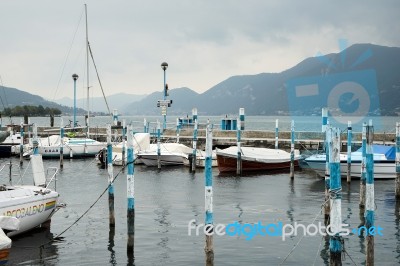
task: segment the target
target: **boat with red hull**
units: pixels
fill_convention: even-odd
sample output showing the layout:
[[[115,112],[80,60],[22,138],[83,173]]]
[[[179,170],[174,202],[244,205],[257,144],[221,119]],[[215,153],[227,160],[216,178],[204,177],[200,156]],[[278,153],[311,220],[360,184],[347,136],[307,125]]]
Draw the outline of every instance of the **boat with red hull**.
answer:
[[[251,172],[267,171],[278,170],[286,170],[290,169],[290,165],[291,161],[290,157],[290,153],[283,150],[277,149],[260,148],[252,147],[241,147],[242,173]],[[221,150],[217,150],[217,160],[219,172],[223,173],[228,172],[235,172],[237,168],[237,146],[233,146],[226,149]],[[296,150],[294,161],[294,166],[297,167],[299,166],[299,162],[300,156]]]

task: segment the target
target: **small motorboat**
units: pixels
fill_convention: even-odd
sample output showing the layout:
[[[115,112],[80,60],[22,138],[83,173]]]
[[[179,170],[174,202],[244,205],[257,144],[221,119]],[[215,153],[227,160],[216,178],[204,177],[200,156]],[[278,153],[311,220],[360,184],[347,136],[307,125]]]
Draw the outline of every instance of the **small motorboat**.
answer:
[[[184,161],[187,156],[187,154],[192,153],[192,149],[182,144],[178,143],[161,143],[160,146],[160,162],[162,166],[173,165],[183,165]],[[141,151],[137,155],[141,162],[147,166],[158,166],[158,161],[157,144],[150,144],[150,149]]]

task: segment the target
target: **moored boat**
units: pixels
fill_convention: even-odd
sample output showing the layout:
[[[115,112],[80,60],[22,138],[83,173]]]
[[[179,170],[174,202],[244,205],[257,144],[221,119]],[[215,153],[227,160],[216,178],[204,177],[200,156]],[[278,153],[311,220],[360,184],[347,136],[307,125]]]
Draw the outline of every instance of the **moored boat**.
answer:
[[[50,220],[52,216],[58,209],[60,205],[58,203],[59,194],[48,186],[54,181],[58,170],[54,167],[54,174],[47,179],[45,173],[41,155],[37,154],[38,155],[32,155],[31,161],[32,169],[33,185],[0,185],[0,215],[13,217],[17,218],[20,222],[18,230],[12,231],[7,233],[8,236],[12,236],[26,232]]]
[[[278,149],[274,149],[253,147],[241,147],[242,173],[251,172],[261,171],[280,170],[285,170],[290,169],[291,159],[291,154],[283,150]],[[235,172],[237,168],[237,146],[232,146],[225,149],[217,149],[216,153],[218,165],[219,172]],[[297,150],[295,153],[294,162],[295,167],[298,167],[299,163],[300,156]]]
[[[373,147],[374,169],[374,179],[392,179],[396,177],[395,160],[395,147],[393,146],[380,145],[374,144]],[[304,160],[308,164],[309,168],[313,169],[318,175],[323,176],[325,175],[326,159],[326,154],[316,154],[308,157]],[[351,153],[351,177],[361,178],[362,158],[362,150],[361,148],[356,151]],[[340,170],[342,178],[347,177],[347,154],[342,153],[340,156]]]
[[[160,161],[162,166],[175,165],[183,165],[184,159],[187,155],[192,152],[192,149],[182,144],[178,143],[162,143],[160,146],[160,150],[161,154],[160,157]],[[146,166],[158,166],[158,161],[157,144],[150,144],[150,149],[139,152],[137,156]]]

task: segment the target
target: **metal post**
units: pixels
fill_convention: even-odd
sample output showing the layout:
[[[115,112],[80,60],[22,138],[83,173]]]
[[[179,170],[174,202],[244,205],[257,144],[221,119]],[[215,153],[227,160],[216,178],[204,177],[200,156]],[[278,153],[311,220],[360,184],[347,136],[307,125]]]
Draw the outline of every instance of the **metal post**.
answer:
[[[60,121],[60,168],[63,168],[63,145],[64,145],[63,141],[64,137],[64,133],[63,118],[61,118]]]
[[[330,138],[329,137],[330,169],[330,197],[331,207],[330,220],[331,232],[335,234],[331,236],[330,241],[330,265],[341,265],[342,245],[342,237],[338,234],[340,234],[342,221],[341,212],[341,184],[340,161],[340,128],[329,128],[330,133],[328,134]]]
[[[295,132],[294,131],[294,120],[292,120],[291,125],[291,149],[290,156],[291,160],[290,165],[290,178],[293,179],[294,179],[294,150],[295,146],[294,137]]]
[[[212,171],[212,128],[210,124],[208,124],[206,130],[206,147],[205,170],[205,222],[206,242],[205,249],[206,261],[206,265],[212,265],[214,259],[213,242],[213,234],[212,236],[214,230],[213,225],[213,197],[212,178],[213,180]]]
[[[114,204],[114,195],[113,174],[112,153],[111,132],[111,126],[109,123],[107,126],[107,158],[108,176],[109,188],[108,186],[109,204],[109,223],[110,227],[115,227],[115,223]]]
[[[157,157],[158,169],[161,169],[161,149],[160,144],[161,146],[160,139],[160,123],[157,119]]]
[[[167,95],[166,78],[166,69],[168,68],[168,64],[165,62],[164,61],[161,65],[162,68],[164,73],[164,78],[163,95],[163,99],[165,102]],[[162,108],[165,108],[165,112],[163,113],[164,119],[163,126],[163,130],[167,129],[166,128],[166,124],[167,110],[167,106],[163,106]]]
[[[180,129],[180,127],[179,118],[176,118],[176,130],[177,138],[176,143],[179,143]]]
[[[144,133],[148,133],[147,122],[145,117],[144,120]]]
[[[396,183],[395,195],[397,200],[400,201],[400,124],[398,121],[396,124],[396,179],[395,183]]]
[[[237,119],[237,169],[236,173],[237,175],[241,175],[242,173],[242,168],[241,151],[241,123],[240,119]]]
[[[193,173],[196,171],[196,162],[197,144],[197,135],[198,127],[197,118],[194,122],[193,139],[193,153],[191,169]]]
[[[365,206],[366,210],[365,215],[365,221],[366,231],[370,233],[370,228],[374,227],[374,211],[375,207],[374,196],[374,171],[373,144],[373,132],[372,121],[370,120],[369,126],[367,130],[367,134],[366,139],[367,143],[366,148],[366,199]],[[374,237],[371,233],[366,236],[367,247],[366,248],[366,265],[374,265]]]
[[[123,119],[122,124],[123,124],[122,133],[122,166],[125,166],[125,161],[126,145],[126,134],[127,130],[126,125],[126,121],[127,120]]]
[[[20,150],[20,165],[23,165],[23,153],[24,137],[24,125],[21,119],[20,128],[20,148],[19,146]]]
[[[193,108],[192,111],[192,119],[193,123],[197,120],[198,120],[197,116],[198,118],[197,108]]]
[[[347,136],[347,183],[350,183],[351,181],[351,164],[352,140],[352,125],[351,121],[348,121]]]
[[[278,130],[279,119],[276,119],[275,124],[275,149],[278,149],[278,140],[279,134],[278,132],[279,128]]]
[[[328,124],[324,127],[325,133],[325,152],[326,156],[325,175],[325,202],[324,211],[325,215],[324,218],[324,222],[326,226],[329,224],[330,216],[330,197],[329,193],[330,189],[330,164],[329,149],[329,145],[328,145],[330,138],[331,140],[330,133],[331,135],[330,125]]]
[[[245,110],[244,108],[240,108],[239,111],[240,124],[241,125],[240,130],[245,130]]]
[[[128,169],[127,180],[127,197],[128,204],[127,213],[128,235],[127,248],[127,252],[133,254],[134,250],[135,219],[135,211],[134,188],[134,157],[133,134],[132,125],[129,125],[128,128],[127,143],[128,141],[127,154],[127,165]]]
[[[77,80],[79,76],[77,74],[73,74],[72,77],[74,81],[74,104],[73,121],[73,127],[76,127],[77,126],[76,117],[76,80]]]

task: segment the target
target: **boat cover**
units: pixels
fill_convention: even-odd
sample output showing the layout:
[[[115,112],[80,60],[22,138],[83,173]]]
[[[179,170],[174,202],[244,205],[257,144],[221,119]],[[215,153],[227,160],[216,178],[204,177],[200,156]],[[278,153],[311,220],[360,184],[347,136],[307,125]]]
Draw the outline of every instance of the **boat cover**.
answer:
[[[373,144],[373,153],[376,154],[384,154],[387,159],[390,160],[395,160],[396,154],[396,147],[394,146],[381,145],[377,144]],[[362,147],[358,149],[357,152],[362,152]]]
[[[31,155],[31,161],[33,174],[34,180],[34,185],[37,186],[46,186],[46,179],[43,162],[42,157],[40,154],[34,154],[36,155]]]

